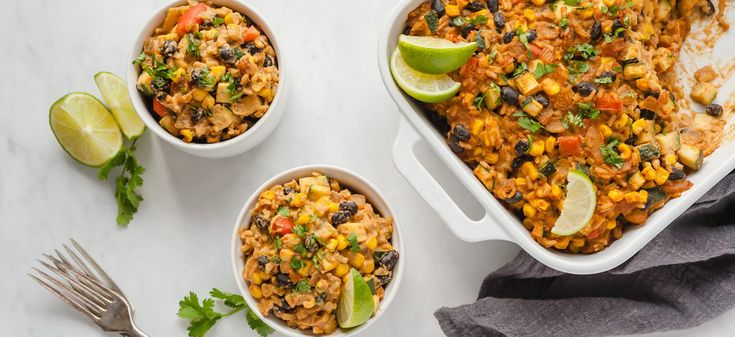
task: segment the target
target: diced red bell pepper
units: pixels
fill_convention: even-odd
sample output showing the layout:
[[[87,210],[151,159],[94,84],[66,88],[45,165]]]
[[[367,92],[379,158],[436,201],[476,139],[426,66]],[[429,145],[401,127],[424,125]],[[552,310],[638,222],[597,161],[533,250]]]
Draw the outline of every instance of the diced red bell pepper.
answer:
[[[543,52],[543,49],[533,44],[530,45],[530,46],[533,57],[536,58]]]
[[[291,233],[294,226],[294,223],[289,219],[285,217],[277,217],[274,221],[272,225],[272,232],[277,235],[282,236]]]
[[[260,36],[260,31],[254,26],[250,26],[247,30],[244,35],[244,40],[245,42],[249,42],[254,40],[258,37]]]
[[[165,116],[169,113],[167,108],[158,100],[157,99],[153,99],[153,109],[156,114],[160,117],[164,117]]]
[[[574,136],[562,136],[558,138],[559,147],[560,155],[563,156],[567,156],[582,155],[584,152],[582,146],[582,137],[578,135]]]
[[[179,35],[183,35],[191,29],[193,24],[200,24],[204,21],[199,15],[207,10],[208,6],[203,3],[197,3],[191,7],[185,12],[180,16],[177,22],[177,32]]]
[[[613,112],[617,113],[621,111],[623,106],[622,100],[617,97],[616,95],[607,93],[597,97],[595,104],[597,109],[601,111]]]

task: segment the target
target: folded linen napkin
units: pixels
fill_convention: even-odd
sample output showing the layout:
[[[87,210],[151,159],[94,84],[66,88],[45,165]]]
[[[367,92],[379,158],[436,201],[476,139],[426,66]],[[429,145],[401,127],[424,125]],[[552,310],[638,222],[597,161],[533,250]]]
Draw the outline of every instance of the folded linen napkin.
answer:
[[[735,306],[735,172],[728,175],[672,224],[623,265],[605,273],[584,276],[565,274],[544,266],[522,251],[513,261],[485,278],[475,303],[452,308],[442,307],[434,313],[444,333],[450,337],[487,336],[602,336],[643,333],[686,328],[696,326],[725,312]]]

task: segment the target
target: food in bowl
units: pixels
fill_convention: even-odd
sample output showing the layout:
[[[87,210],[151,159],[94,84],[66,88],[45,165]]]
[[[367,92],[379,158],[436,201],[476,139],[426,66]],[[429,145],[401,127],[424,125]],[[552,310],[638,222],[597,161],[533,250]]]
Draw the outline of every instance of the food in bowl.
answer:
[[[264,317],[272,313],[291,327],[310,331],[316,334],[331,334],[339,326],[349,328],[363,323],[378,309],[387,285],[391,282],[399,254],[392,246],[393,220],[378,213],[363,195],[354,193],[338,181],[315,171],[312,175],[273,186],[261,193],[251,213],[248,224],[240,229],[241,249],[245,262],[242,276],[248,284],[248,291],[257,302],[259,310]],[[356,278],[369,288],[367,303],[362,298],[361,303],[347,303],[342,298],[348,292],[357,294],[360,290],[354,286]],[[337,313],[344,307],[364,314],[367,306],[370,310],[357,321],[347,313]]]
[[[215,143],[227,140],[244,133],[266,114],[275,96],[279,81],[279,72],[277,56],[267,36],[246,16],[227,7],[211,5],[207,2],[190,1],[187,5],[169,8],[164,21],[143,44],[143,50],[133,62],[139,65],[141,70],[136,85],[149,104],[152,115],[167,132],[187,143]]]
[[[496,198],[519,216],[533,239],[545,247],[572,253],[591,253],[600,251],[622,236],[625,229],[644,224],[650,214],[691,187],[687,174],[700,169],[704,158],[718,147],[725,121],[720,118],[722,108],[714,102],[717,88],[710,84],[698,84],[691,93],[694,101],[707,105],[706,113],[687,114],[674,97],[684,95],[672,70],[693,17],[715,14],[715,8],[710,1],[680,1],[672,6],[668,1],[579,0],[550,3],[543,1],[449,1],[433,0],[419,6],[408,14],[404,36],[442,39],[457,44],[476,43],[475,55],[457,70],[450,71],[447,75],[461,86],[457,94],[442,102],[425,104],[428,115],[446,135],[448,147],[473,169],[475,175]],[[556,230],[563,209],[568,209],[568,174],[574,172],[576,199],[572,206],[590,205],[589,217],[565,217],[565,221],[580,221],[574,231]],[[401,43],[420,44],[414,51],[438,46],[448,51],[453,46],[403,37]],[[405,64],[430,64],[420,59]],[[702,76],[704,82],[711,82],[711,76]],[[574,214],[588,214],[576,209]]]

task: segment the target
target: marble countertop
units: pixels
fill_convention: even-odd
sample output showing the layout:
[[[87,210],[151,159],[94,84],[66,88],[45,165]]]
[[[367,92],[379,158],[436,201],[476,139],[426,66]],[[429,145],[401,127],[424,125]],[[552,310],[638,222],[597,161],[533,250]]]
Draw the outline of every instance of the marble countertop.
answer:
[[[353,169],[374,182],[392,204],[403,227],[408,262],[401,290],[383,317],[362,334],[368,336],[442,336],[432,313],[438,308],[472,302],[484,276],[509,261],[519,249],[508,242],[465,243],[455,238],[394,167],[390,152],[400,115],[380,81],[375,58],[378,29],[395,1],[313,1],[249,0],[270,19],[292,59],[292,92],[287,114],[270,139],[246,154],[223,160],[206,160],[187,155],[146,133],[139,142],[139,161],[146,167],[143,204],[127,230],[115,226],[114,184],[97,180],[95,170],[80,166],[61,150],[48,127],[47,110],[54,100],[73,90],[98,94],[91,76],[102,70],[123,74],[130,45],[149,14],[167,1],[65,1],[15,0],[5,2],[0,15],[0,62],[4,67],[0,88],[3,105],[0,114],[0,290],[3,335],[18,337],[49,336],[102,336],[96,327],[31,281],[26,274],[40,254],[51,251],[73,237],[83,244],[120,284],[135,305],[137,324],[153,336],[185,336],[187,324],[176,317],[179,300],[191,290],[203,295],[213,287],[236,292],[228,251],[233,223],[245,199],[265,180],[288,168],[311,163],[333,164]],[[692,330],[646,335],[651,336],[730,336],[735,329],[735,310]],[[207,336],[256,336],[241,318],[221,321]]]

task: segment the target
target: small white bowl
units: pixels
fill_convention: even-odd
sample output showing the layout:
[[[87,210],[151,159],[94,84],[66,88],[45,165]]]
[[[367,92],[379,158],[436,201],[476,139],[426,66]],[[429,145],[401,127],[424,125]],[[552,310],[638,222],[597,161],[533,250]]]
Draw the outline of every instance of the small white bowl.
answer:
[[[157,136],[175,147],[185,152],[202,157],[215,158],[229,157],[245,152],[262,142],[275,128],[283,116],[288,95],[289,87],[287,76],[285,57],[279,46],[276,36],[261,15],[250,6],[234,0],[212,0],[213,5],[226,7],[243,14],[253,21],[267,36],[276,53],[279,70],[279,81],[275,97],[264,116],[244,133],[228,140],[210,144],[187,143],[169,133],[158,124],[145,104],[144,97],[136,88],[136,82],[141,70],[139,66],[131,64],[140,53],[145,40],[152,34],[153,30],[161,25],[165,19],[167,8],[183,5],[187,2],[182,0],[171,3],[157,11],[148,21],[138,36],[127,61],[127,81],[128,91],[135,109],[137,113],[149,130]]]
[[[260,194],[275,185],[284,183],[301,177],[310,176],[312,172],[317,171],[334,178],[353,192],[364,195],[373,208],[383,216],[392,216],[394,229],[392,239],[392,244],[400,257],[393,271],[393,279],[386,288],[384,297],[379,306],[378,312],[365,323],[357,327],[349,329],[338,328],[330,337],[343,337],[352,336],[366,329],[370,324],[378,319],[391,303],[397,292],[402,279],[405,259],[405,249],[400,228],[394,214],[377,188],[361,176],[347,169],[325,165],[309,165],[291,169],[277,175],[266,182],[255,191],[245,204],[240,213],[235,224],[231,243],[232,265],[236,281],[240,292],[248,304],[258,316],[277,331],[283,334],[296,337],[314,335],[306,331],[289,327],[280,319],[272,315],[264,317],[257,308],[257,303],[248,290],[248,286],[242,276],[244,265],[243,254],[240,253],[241,241],[239,234],[240,229],[250,223],[251,212],[257,201]]]

